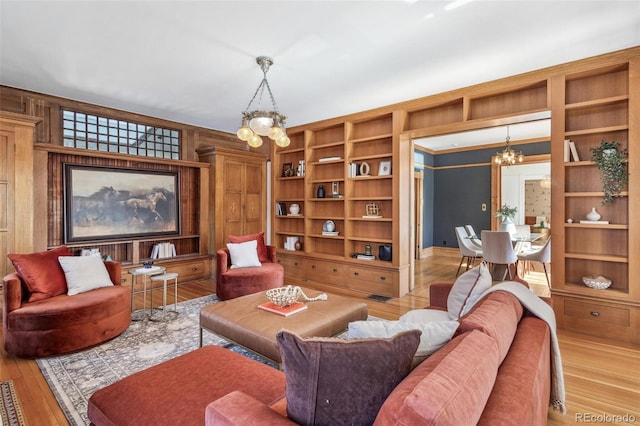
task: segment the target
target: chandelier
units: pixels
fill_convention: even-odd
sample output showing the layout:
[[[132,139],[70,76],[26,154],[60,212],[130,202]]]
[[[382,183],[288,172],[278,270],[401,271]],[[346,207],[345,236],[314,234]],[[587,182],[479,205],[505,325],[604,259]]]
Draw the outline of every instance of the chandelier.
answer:
[[[261,56],[256,58],[256,62],[260,67],[263,73],[263,78],[261,82],[245,110],[243,113],[242,126],[237,132],[238,138],[247,142],[249,146],[256,148],[261,146],[263,142],[262,136],[266,136],[275,141],[276,145],[283,147],[290,145],[290,140],[285,131],[285,121],[286,117],[279,112],[268,82],[266,76],[269,69],[273,62],[272,58]],[[266,111],[259,108],[266,88],[271,102],[271,110]],[[256,109],[252,110],[252,105],[258,97]]]
[[[494,160],[496,164],[500,165],[504,165],[508,166],[513,165],[517,162],[523,162],[524,157],[521,151],[517,152],[510,148],[510,144],[509,129],[507,126],[507,134],[505,144],[506,144],[505,148],[502,152],[498,152]]]

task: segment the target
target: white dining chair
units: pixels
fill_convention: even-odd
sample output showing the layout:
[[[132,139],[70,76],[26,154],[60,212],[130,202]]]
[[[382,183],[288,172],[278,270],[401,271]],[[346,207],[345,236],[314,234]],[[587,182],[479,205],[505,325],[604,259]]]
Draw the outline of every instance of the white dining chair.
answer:
[[[478,249],[482,249],[482,245],[481,240],[478,239],[479,236],[475,231],[472,225],[468,224],[464,226],[464,227],[466,231],[472,245]]]
[[[524,263],[523,268],[523,276],[530,270],[531,266],[531,262],[534,261],[542,263],[546,278],[549,289],[551,289],[551,285],[547,267],[547,264],[550,264],[551,260],[551,247],[550,242],[551,238],[548,238],[545,243],[540,249],[536,250],[526,251],[521,253],[517,255],[517,263],[519,264],[521,260]],[[518,265],[516,265],[516,272],[518,269]]]
[[[513,243],[511,239],[511,234],[507,231],[489,231],[483,230],[481,233],[483,259],[491,265],[494,270],[496,265],[505,265],[505,270],[501,280],[505,279],[508,272],[510,279],[514,279],[511,268],[512,264],[515,268],[518,259],[514,250]]]
[[[462,264],[466,259],[466,270],[469,270],[469,268],[474,266],[476,259],[482,258],[483,254],[482,249],[479,249],[471,244],[471,239],[467,235],[465,228],[461,226],[457,226],[459,227],[455,227],[455,231],[461,256],[461,259],[456,273],[456,277],[459,275]]]

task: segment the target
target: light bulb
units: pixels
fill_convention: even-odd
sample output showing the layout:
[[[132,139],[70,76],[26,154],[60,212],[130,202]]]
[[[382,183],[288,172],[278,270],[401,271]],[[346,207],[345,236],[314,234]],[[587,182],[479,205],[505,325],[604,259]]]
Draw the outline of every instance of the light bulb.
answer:
[[[287,135],[283,133],[284,134],[275,141],[275,142],[277,146],[281,147],[285,147],[289,146],[290,142],[290,138]]]
[[[249,123],[249,127],[257,134],[263,136],[267,136],[269,133],[269,131],[273,125],[273,119],[269,117],[260,116],[262,117],[256,117],[251,119]]]
[[[240,140],[247,141],[255,134],[248,127],[244,126],[237,131],[237,136]]]
[[[256,134],[255,134],[247,140],[248,145],[254,148],[257,148],[261,146],[263,142],[262,138]]]
[[[274,126],[272,127],[271,127],[268,133],[268,137],[273,140],[276,141],[282,136],[284,135],[284,131],[279,127],[278,126]]]

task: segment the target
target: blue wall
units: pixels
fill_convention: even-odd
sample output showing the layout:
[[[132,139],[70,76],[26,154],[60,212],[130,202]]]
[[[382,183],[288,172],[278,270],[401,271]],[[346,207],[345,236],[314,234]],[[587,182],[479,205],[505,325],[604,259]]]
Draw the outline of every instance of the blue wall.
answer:
[[[471,224],[477,232],[491,227],[491,168],[490,164],[491,158],[498,150],[493,148],[434,155],[415,150],[414,155],[416,170],[422,170],[424,174],[423,189],[423,248],[435,247],[458,247],[454,229],[457,226]],[[550,142],[517,145],[517,150],[521,150],[524,155],[550,154]],[[484,202],[488,209],[483,212],[480,207]],[[487,165],[475,165],[483,162]]]

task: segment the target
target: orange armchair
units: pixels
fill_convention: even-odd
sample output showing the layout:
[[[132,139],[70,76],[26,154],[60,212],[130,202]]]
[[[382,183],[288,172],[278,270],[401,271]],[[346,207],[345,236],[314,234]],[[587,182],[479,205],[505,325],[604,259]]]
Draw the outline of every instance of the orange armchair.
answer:
[[[226,300],[283,286],[284,269],[282,265],[277,263],[275,246],[267,245],[267,254],[269,262],[262,262],[262,266],[237,268],[231,268],[231,260],[228,248],[221,248],[216,253],[216,295],[222,300]]]

